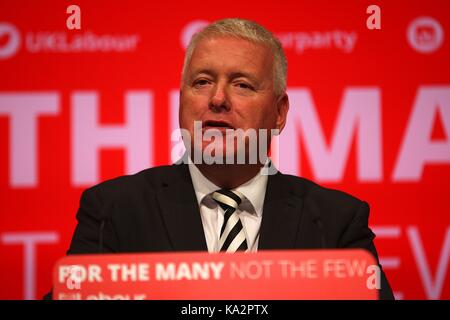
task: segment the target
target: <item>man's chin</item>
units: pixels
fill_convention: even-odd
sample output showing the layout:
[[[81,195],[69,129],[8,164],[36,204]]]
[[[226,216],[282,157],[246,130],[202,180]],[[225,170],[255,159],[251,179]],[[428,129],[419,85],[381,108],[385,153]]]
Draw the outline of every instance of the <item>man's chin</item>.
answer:
[[[218,148],[212,149],[206,146],[201,149],[195,149],[191,154],[191,158],[192,162],[196,164],[217,165],[242,165],[255,164],[262,165],[265,163],[265,159],[260,160],[256,152],[253,156],[249,156],[249,153],[244,151],[238,152],[234,150],[227,152],[226,148],[216,149]]]

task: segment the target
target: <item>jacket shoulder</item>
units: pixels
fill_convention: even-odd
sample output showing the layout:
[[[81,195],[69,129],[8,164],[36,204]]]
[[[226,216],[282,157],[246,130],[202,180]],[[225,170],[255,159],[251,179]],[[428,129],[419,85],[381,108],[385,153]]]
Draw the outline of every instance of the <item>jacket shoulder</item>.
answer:
[[[334,209],[339,208],[352,210],[360,206],[364,202],[356,197],[348,193],[343,191],[322,186],[308,179],[292,175],[282,174],[283,178],[287,181],[296,195],[303,197],[309,201],[314,202],[324,207],[329,207]]]
[[[164,166],[159,166],[146,169],[131,175],[125,175],[117,177],[104,181],[86,189],[85,192],[93,193],[97,195],[114,196],[122,196],[125,194],[134,194],[142,192],[144,189],[147,192],[155,189],[165,181],[171,174],[173,175],[177,168],[173,165],[168,165]]]

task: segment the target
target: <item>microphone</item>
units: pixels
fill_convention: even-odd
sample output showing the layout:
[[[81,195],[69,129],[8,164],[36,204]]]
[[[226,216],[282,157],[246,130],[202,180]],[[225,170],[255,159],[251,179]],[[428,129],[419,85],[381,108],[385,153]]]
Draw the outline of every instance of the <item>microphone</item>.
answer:
[[[315,215],[314,219],[314,223],[315,223],[319,231],[320,235],[321,245],[321,249],[325,249],[327,248],[326,241],[325,233],[324,229],[323,222],[320,216],[316,215]]]
[[[99,234],[98,247],[99,253],[103,253],[103,232],[105,223],[105,219],[102,219],[100,225],[99,230]]]

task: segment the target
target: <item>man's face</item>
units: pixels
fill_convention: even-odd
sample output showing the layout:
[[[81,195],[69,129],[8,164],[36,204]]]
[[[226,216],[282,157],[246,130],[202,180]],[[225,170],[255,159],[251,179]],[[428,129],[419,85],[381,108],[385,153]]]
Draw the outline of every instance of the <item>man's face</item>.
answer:
[[[268,47],[241,39],[229,37],[220,37],[210,39],[202,39],[196,46],[186,70],[185,80],[182,86],[180,100],[180,127],[190,132],[193,148],[194,126],[194,121],[202,121],[202,130],[217,130],[225,134],[225,129],[267,129],[270,134],[270,129],[282,129],[285,123],[288,107],[288,100],[285,94],[278,98],[274,93],[273,54]],[[204,149],[210,142],[204,141],[201,148]]]

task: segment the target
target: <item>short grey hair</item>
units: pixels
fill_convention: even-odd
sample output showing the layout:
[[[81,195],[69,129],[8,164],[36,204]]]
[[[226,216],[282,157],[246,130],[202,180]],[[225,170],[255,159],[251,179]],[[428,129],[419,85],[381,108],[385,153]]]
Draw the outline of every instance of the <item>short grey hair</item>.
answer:
[[[186,51],[182,73],[182,81],[184,84],[188,67],[193,53],[200,40],[205,39],[210,39],[218,37],[232,37],[247,40],[255,43],[264,45],[270,49],[274,55],[274,65],[273,69],[274,79],[274,91],[277,96],[281,95],[286,91],[287,71],[287,61],[280,41],[269,31],[258,23],[244,19],[234,18],[229,18],[216,21],[210,24],[193,36],[190,41]]]

